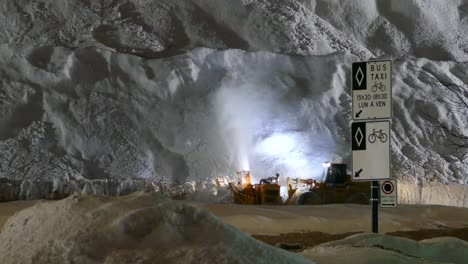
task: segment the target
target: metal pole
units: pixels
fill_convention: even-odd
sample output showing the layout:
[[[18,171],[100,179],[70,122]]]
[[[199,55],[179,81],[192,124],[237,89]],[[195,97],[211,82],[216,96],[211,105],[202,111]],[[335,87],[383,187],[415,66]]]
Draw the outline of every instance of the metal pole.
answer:
[[[379,181],[372,181],[371,189],[371,193],[372,211],[372,232],[374,233],[378,233],[378,214],[379,194]]]

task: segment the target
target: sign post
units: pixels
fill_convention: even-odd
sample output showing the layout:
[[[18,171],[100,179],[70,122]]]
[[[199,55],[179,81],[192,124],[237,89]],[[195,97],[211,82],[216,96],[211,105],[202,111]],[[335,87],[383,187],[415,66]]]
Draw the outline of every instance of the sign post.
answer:
[[[351,128],[352,152],[352,177],[353,181],[371,181],[372,225],[372,232],[378,233],[378,220],[379,190],[380,185],[378,180],[390,178],[390,120],[392,116],[391,99],[392,92],[391,77],[392,64],[390,60],[377,61],[358,62],[352,64],[352,112],[353,122]]]
[[[372,181],[371,190],[372,211],[372,232],[374,233],[378,233],[378,214],[379,194],[379,181]]]

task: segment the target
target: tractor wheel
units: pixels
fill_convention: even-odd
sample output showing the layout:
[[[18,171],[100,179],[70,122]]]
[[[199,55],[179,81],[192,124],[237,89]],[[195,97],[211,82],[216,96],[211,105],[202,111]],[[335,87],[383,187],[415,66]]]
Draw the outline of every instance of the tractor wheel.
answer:
[[[363,193],[355,193],[353,194],[347,198],[346,203],[351,204],[358,204],[369,205],[370,203],[370,197]]]
[[[302,194],[301,194],[297,200],[296,204],[301,205],[318,205],[322,204],[322,200],[321,198],[317,193],[313,192],[306,192]]]

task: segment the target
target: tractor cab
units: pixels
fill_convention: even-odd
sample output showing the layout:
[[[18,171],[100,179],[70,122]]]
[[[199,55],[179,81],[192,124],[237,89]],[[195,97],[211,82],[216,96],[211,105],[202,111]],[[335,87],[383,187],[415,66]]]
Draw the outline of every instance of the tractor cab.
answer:
[[[328,166],[326,166],[325,177],[324,181],[323,181],[326,188],[346,188],[348,185],[350,180],[350,176],[346,174],[346,164],[328,163],[324,163]]]
[[[324,163],[323,165],[325,169],[322,181],[315,181],[313,186],[308,191],[300,193],[300,194],[296,200],[296,204],[313,204],[348,203],[368,204],[370,195],[370,182],[351,182],[351,175],[347,175],[347,168],[346,164],[332,163]]]

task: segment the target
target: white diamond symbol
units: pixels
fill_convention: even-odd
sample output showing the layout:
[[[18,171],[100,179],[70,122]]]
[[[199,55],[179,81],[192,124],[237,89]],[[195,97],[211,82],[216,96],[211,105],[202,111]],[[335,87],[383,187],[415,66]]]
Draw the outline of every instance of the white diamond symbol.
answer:
[[[357,81],[359,86],[361,86],[362,82],[364,78],[364,75],[362,71],[361,67],[358,67],[358,69],[356,73],[355,77]]]
[[[358,147],[360,147],[361,144],[363,139],[363,134],[360,128],[361,127],[358,127],[356,132],[355,135],[356,142],[358,143]]]

